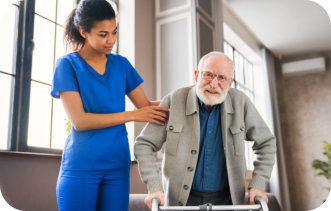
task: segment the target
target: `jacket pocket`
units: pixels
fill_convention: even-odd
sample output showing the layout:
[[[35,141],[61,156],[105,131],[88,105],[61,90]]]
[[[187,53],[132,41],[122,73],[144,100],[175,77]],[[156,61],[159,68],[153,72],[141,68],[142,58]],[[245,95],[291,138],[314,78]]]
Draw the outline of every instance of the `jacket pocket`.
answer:
[[[183,127],[183,125],[179,123],[168,123],[166,130],[167,130],[166,148],[165,151],[166,153],[174,156],[176,155],[179,141],[181,132]]]
[[[240,155],[244,156],[245,154],[245,127],[243,123],[240,127],[236,126],[232,126],[231,125],[230,130],[232,134],[233,140],[233,145],[235,153],[235,155],[241,156]]]

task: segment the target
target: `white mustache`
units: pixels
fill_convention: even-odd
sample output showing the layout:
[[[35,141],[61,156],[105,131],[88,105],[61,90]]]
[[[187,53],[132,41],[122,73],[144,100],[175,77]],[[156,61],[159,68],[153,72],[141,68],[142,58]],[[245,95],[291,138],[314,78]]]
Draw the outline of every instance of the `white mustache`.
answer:
[[[209,86],[211,85],[207,85],[207,86],[203,88],[203,91],[207,91],[216,93],[220,94],[223,92],[219,89],[221,88],[218,88],[214,89]]]

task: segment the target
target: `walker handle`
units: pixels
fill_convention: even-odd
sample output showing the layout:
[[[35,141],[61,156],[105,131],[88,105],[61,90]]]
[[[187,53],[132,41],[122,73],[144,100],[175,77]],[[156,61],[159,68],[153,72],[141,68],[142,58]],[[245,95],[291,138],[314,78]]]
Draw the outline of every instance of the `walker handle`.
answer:
[[[159,211],[159,209],[160,199],[158,198],[154,198],[152,201],[152,211]]]
[[[262,211],[269,211],[266,201],[261,197],[260,196],[256,196],[254,199],[255,203],[257,203],[261,205]]]

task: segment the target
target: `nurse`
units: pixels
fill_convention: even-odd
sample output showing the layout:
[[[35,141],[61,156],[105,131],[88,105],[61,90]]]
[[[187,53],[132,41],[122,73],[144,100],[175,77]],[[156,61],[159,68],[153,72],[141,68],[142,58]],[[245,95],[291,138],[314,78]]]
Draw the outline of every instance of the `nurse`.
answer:
[[[168,108],[158,107],[159,102],[150,102],[140,86],[143,80],[125,57],[111,53],[117,37],[117,28],[114,10],[106,0],[82,0],[68,17],[65,29],[65,41],[74,51],[58,59],[55,70],[51,94],[54,98],[60,98],[66,112],[73,126],[67,139],[63,152],[61,167],[57,183],[57,200],[60,211],[67,210],[88,210],[127,211],[129,202],[129,174],[131,161],[126,128],[124,123],[132,121],[143,122],[149,122],[162,125],[167,121]],[[126,94],[138,110],[125,111],[125,96]]]

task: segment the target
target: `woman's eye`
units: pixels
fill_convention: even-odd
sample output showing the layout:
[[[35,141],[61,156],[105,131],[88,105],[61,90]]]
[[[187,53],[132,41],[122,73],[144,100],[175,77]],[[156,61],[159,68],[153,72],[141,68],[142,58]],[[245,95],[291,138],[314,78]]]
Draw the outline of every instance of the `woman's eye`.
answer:
[[[104,37],[108,36],[105,34],[101,34],[103,35],[99,35],[104,38]]]

